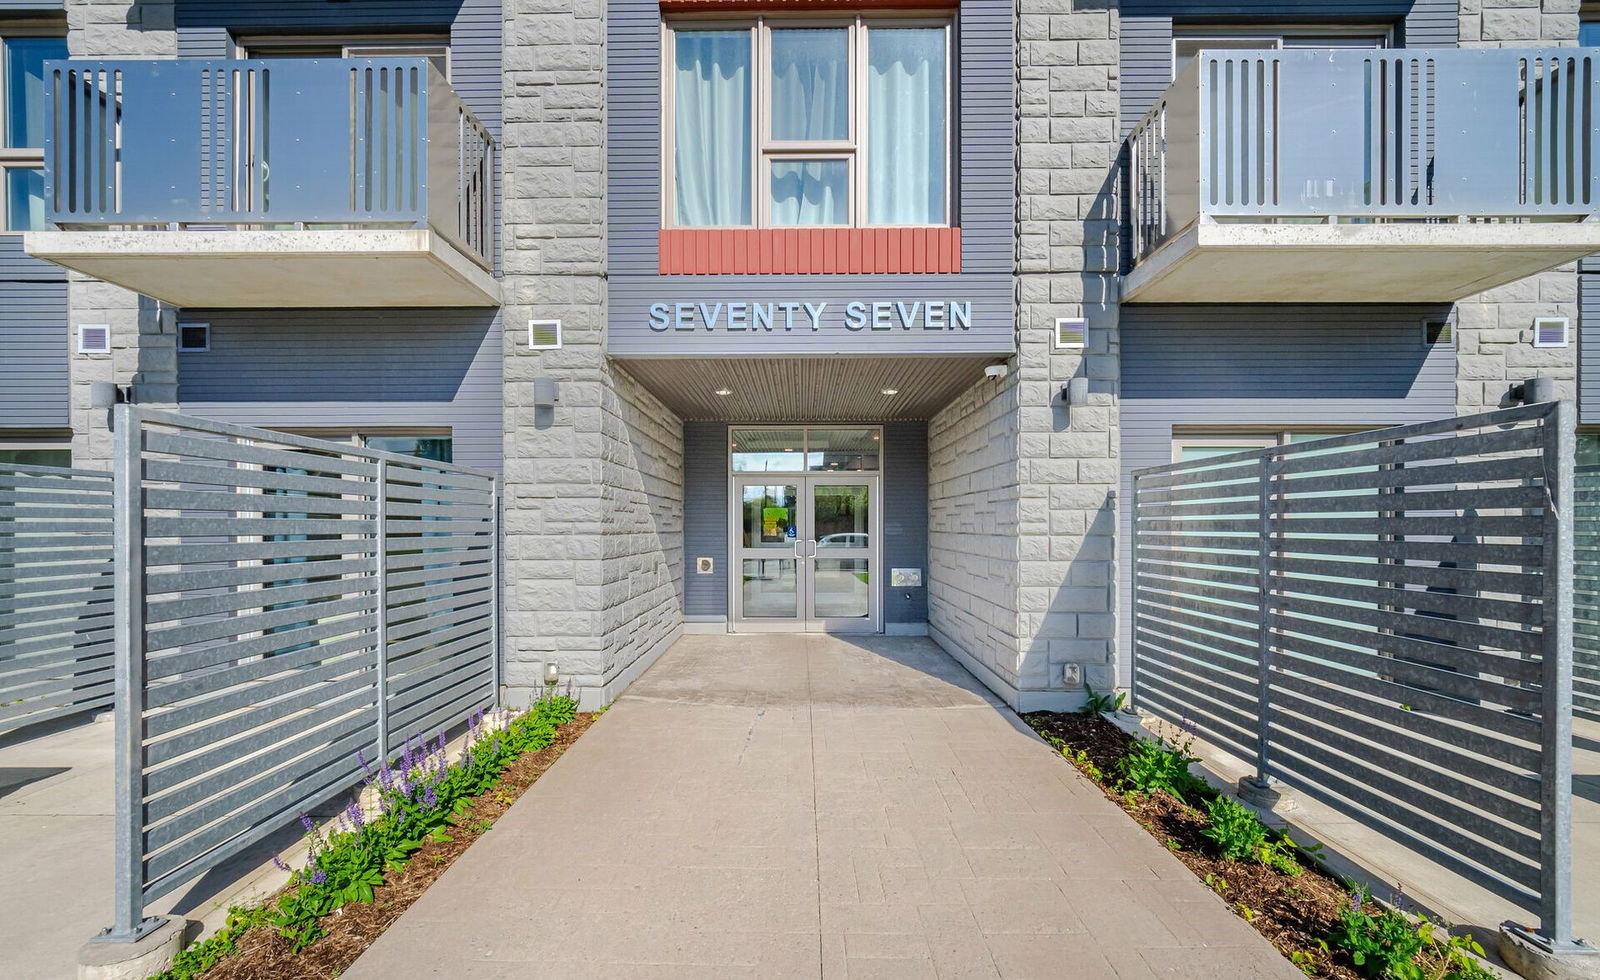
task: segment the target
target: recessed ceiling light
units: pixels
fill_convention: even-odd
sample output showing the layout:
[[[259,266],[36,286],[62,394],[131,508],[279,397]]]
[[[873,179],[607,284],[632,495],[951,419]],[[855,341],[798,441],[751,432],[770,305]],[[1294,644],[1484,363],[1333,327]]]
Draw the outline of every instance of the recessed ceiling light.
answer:
[[[725,388],[719,388],[714,392],[717,396],[724,397],[731,395],[732,393],[731,389]]]
[[[893,388],[886,388],[881,390],[881,393],[886,396],[893,396],[899,394],[899,389]]]

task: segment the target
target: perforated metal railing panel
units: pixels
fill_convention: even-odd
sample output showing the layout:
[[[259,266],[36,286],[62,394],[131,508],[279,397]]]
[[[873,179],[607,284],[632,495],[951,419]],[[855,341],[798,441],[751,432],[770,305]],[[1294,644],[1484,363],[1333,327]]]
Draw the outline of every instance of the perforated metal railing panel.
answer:
[[[112,700],[112,480],[108,472],[0,463],[0,732],[59,717],[107,707]]]
[[[372,760],[396,750],[408,736],[433,736],[495,702],[497,682],[497,491],[494,476],[458,466],[336,443],[125,407],[118,409],[117,532],[119,598],[129,611],[119,637],[119,668],[128,671],[127,700],[119,705],[119,934],[134,930],[146,902],[170,892],[361,779],[358,751]]]
[[[1467,418],[1297,443],[1140,471],[1135,488],[1135,687],[1138,708],[1185,727],[1297,790],[1319,798],[1546,916],[1567,885],[1550,863],[1551,849],[1564,847],[1559,817],[1570,790],[1571,658],[1570,576],[1571,514],[1563,512],[1561,429],[1566,431],[1565,493],[1571,493],[1571,428],[1550,404]]]
[[[1577,457],[1575,505],[1574,634],[1574,712],[1594,720],[1600,720],[1600,435],[1586,434],[1579,437]]]

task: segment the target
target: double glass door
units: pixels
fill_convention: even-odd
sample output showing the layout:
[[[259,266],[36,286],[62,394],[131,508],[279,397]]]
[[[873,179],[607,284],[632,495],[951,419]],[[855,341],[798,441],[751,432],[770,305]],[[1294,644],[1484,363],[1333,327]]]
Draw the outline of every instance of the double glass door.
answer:
[[[784,476],[741,476],[735,478],[734,627],[743,631],[877,632],[879,627],[879,597],[877,559],[877,477],[820,474]]]

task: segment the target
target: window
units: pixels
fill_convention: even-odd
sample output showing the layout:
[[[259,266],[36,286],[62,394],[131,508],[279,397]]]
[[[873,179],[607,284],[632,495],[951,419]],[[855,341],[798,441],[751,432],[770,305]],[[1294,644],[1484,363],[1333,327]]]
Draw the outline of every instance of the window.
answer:
[[[731,464],[733,472],[874,472],[880,468],[882,430],[874,427],[851,426],[847,427],[804,427],[782,428],[742,427],[731,429]]]
[[[68,57],[65,38],[45,32],[13,28],[0,31],[0,137],[0,231],[19,232],[46,228],[44,187],[45,97],[44,62]]]
[[[665,157],[667,224],[678,227],[831,227],[948,225],[950,218],[950,24],[947,20],[859,17],[805,21],[759,18],[753,22],[670,24],[666,32]]]
[[[1580,19],[1578,37],[1578,44],[1587,47],[1600,46],[1600,6],[1590,3],[1585,3],[1580,11]]]
[[[1201,50],[1274,50],[1300,48],[1384,48],[1390,45],[1390,32],[1387,27],[1368,27],[1301,29],[1290,32],[1271,29],[1175,28],[1173,43],[1173,78],[1177,76]]]
[[[255,59],[320,58],[332,59],[353,58],[400,58],[415,57],[428,58],[447,81],[450,77],[450,47],[447,38],[376,37],[344,41],[333,39],[259,38],[241,41],[237,46],[240,57]]]
[[[0,465],[71,467],[72,459],[70,447],[56,444],[19,442],[13,443],[0,443]]]

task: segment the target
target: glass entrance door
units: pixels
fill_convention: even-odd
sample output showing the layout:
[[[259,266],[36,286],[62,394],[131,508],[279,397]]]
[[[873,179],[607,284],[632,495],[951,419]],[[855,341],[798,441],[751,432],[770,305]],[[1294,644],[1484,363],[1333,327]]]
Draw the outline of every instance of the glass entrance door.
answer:
[[[877,477],[821,474],[785,476],[744,476],[735,478],[734,627],[740,631],[876,632],[879,627],[876,523]]]

